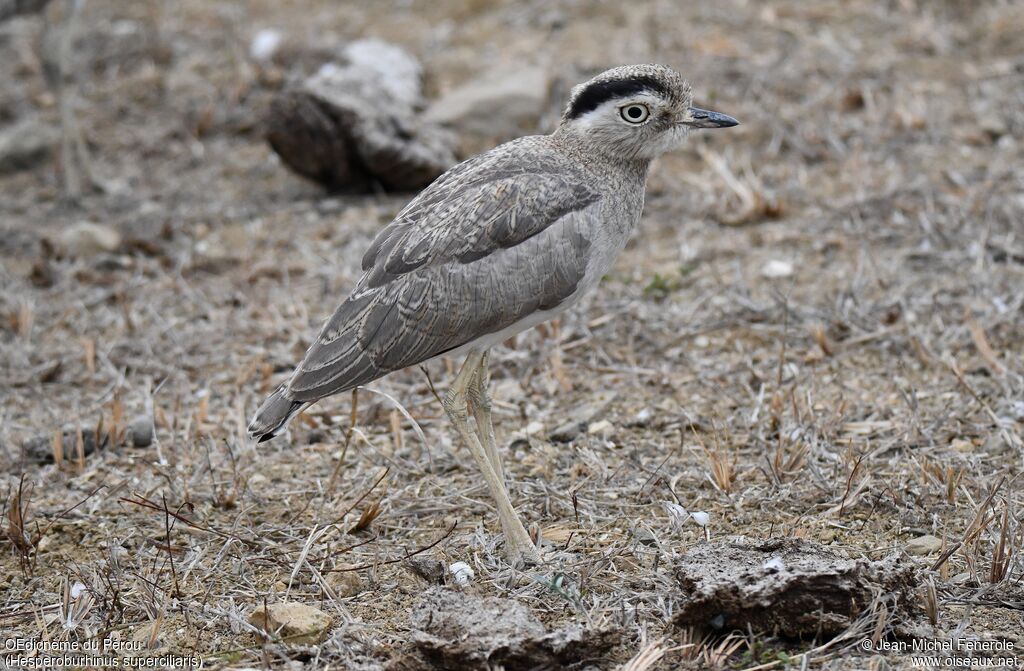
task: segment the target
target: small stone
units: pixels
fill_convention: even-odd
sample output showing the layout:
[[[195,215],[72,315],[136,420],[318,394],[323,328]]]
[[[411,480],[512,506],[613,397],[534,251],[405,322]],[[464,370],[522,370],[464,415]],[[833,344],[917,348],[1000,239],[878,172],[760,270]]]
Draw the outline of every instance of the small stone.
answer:
[[[632,533],[635,539],[642,544],[650,546],[657,546],[658,542],[654,533],[646,527],[642,526],[633,528]]]
[[[458,128],[460,132],[475,134],[496,139],[508,139],[525,132],[535,131],[547,104],[550,86],[550,77],[544,68],[527,66],[518,68],[513,72],[498,70],[488,71],[477,78],[448,92],[430,106],[425,114],[427,120]]]
[[[144,448],[150,446],[154,439],[155,430],[152,418],[148,415],[139,415],[127,426],[126,439],[134,448]]]
[[[279,49],[283,41],[283,36],[280,31],[273,29],[263,29],[256,33],[250,45],[249,55],[252,60],[259,62],[268,62],[272,60]]]
[[[357,571],[351,570],[339,570],[328,574],[327,583],[339,598],[349,597],[359,593],[362,589],[362,581]],[[353,565],[344,564],[338,567],[340,569],[353,569]]]
[[[585,425],[582,421],[571,421],[563,424],[550,431],[548,435],[549,440],[562,443],[570,442],[581,433]]]
[[[917,556],[924,556],[937,553],[941,550],[943,543],[941,539],[932,535],[924,535],[907,542],[904,547],[905,551],[909,554]]]
[[[416,575],[431,584],[441,585],[444,581],[445,573],[445,567],[442,561],[430,558],[418,557],[413,557],[405,562],[406,566]]]
[[[452,576],[456,584],[463,586],[468,585],[476,575],[473,570],[466,562],[453,562],[449,567],[449,572]]]
[[[43,162],[51,155],[58,140],[57,131],[51,127],[30,119],[15,124],[0,134],[0,175],[30,169]]]
[[[794,268],[792,262],[776,259],[768,261],[762,268],[761,275],[766,278],[775,279],[788,277],[793,274]]]
[[[23,454],[30,461],[41,464],[53,463],[55,459],[53,443],[54,439],[52,435],[42,435],[26,440],[22,445]],[[61,457],[63,461],[75,461],[79,458],[78,443],[78,430],[72,426],[63,430],[61,436]],[[107,447],[109,438],[107,433],[101,432],[98,442],[95,430],[82,429],[82,457],[87,456],[97,450],[97,441],[100,447]]]
[[[317,645],[326,639],[332,624],[332,619],[328,614],[314,607],[299,602],[284,602],[257,608],[251,615],[249,619],[250,624],[263,630],[272,636],[281,638],[283,642],[298,645]]]
[[[121,234],[110,227],[89,222],[80,222],[71,226],[60,235],[58,242],[60,247],[66,254],[76,257],[87,257],[102,253],[115,251],[121,245]]]
[[[612,423],[607,420],[600,420],[589,425],[586,432],[590,435],[598,435],[606,433],[614,428]]]
[[[956,438],[951,443],[951,447],[955,450],[962,453],[970,453],[975,451],[975,447],[972,441],[960,438]]]
[[[639,428],[648,426],[650,423],[654,415],[653,411],[649,408],[643,408],[632,417],[626,425],[629,427],[635,427]]]
[[[529,422],[525,428],[526,435],[530,436],[538,434],[542,432],[544,428],[543,423],[538,421]]]

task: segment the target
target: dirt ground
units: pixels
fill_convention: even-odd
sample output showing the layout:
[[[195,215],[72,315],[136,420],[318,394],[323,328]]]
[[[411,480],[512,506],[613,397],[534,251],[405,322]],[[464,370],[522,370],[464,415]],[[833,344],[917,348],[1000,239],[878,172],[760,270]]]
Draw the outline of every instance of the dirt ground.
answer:
[[[673,517],[668,502],[708,514],[707,536],[805,537],[867,559],[883,559],[924,534],[941,538],[941,549],[920,557],[920,600],[874,613],[865,631],[876,640],[972,638],[1008,642],[1024,666],[1024,445],[1024,4],[999,1],[920,0],[504,3],[490,0],[247,2],[89,0],[75,45],[79,118],[106,191],[65,202],[56,154],[31,169],[0,173],[0,493],[4,498],[0,552],[0,630],[6,638],[144,640],[169,653],[200,655],[206,666],[368,669],[414,662],[410,615],[427,587],[405,557],[467,563],[475,574],[462,591],[516,600],[551,630],[572,624],[619,631],[617,643],[577,668],[912,668],[908,653],[751,630],[705,634],[673,624],[680,591],[672,567],[688,548],[707,541],[700,525]],[[478,473],[445,418],[430,385],[443,394],[458,362],[445,360],[390,375],[358,394],[353,428],[349,394],[311,407],[284,438],[254,447],[244,437],[245,422],[262,397],[288,373],[325,318],[357,278],[358,258],[410,195],[333,196],[287,172],[262,139],[258,120],[269,99],[303,64],[261,68],[246,56],[256,32],[276,28],[300,45],[337,45],[369,35],[400,43],[422,60],[435,95],[499,65],[539,64],[553,74],[552,104],[539,129],[550,130],[569,86],[610,65],[655,61],[675,66],[693,82],[697,102],[739,118],[741,127],[697,136],[653,168],[643,222],[615,268],[589,300],[557,323],[522,334],[491,355],[496,414],[514,501],[529,525],[542,534],[553,569],[516,570],[503,561],[496,514]],[[34,47],[43,24],[37,17],[0,24],[0,126],[31,118],[57,129],[58,111]],[[256,606],[294,600],[328,612],[335,626],[319,648],[261,640],[248,622]],[[70,255],[53,242],[78,222],[103,223],[124,236],[114,252]],[[92,455],[77,457],[74,435],[61,464],[41,463],[64,427],[95,433],[99,424],[115,436]],[[120,445],[126,424],[149,413],[156,418],[156,441],[145,449]],[[550,440],[551,431],[574,421],[581,427],[568,443]]]

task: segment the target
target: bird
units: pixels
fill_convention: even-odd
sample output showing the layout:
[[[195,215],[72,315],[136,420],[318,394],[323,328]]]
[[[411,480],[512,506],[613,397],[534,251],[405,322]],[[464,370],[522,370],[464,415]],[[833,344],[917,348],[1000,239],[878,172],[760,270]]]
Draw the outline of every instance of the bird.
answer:
[[[321,399],[367,384],[387,374],[444,355],[466,357],[441,403],[480,470],[496,507],[505,542],[505,556],[516,565],[542,563],[542,558],[511,503],[491,415],[488,364],[490,348],[571,308],[605,276],[641,218],[647,175],[653,159],[682,145],[690,130],[732,127],[739,121],[725,114],[694,107],[691,85],[674,69],[655,63],[613,67],[572,89],[557,128],[551,134],[520,137],[454,166],[417,195],[376,235],[362,259],[360,279],[325,324],[295,370],[259,407],[247,428],[251,437],[261,442],[277,436],[297,413]]]

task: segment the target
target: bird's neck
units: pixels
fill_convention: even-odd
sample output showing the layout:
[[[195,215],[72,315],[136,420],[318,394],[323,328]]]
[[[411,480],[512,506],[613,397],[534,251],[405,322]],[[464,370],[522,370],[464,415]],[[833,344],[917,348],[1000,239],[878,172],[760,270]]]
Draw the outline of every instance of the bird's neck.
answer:
[[[646,158],[628,157],[616,152],[613,148],[600,146],[563,126],[557,129],[549,137],[563,152],[571,156],[585,166],[588,170],[620,179],[624,177],[637,179],[643,184],[650,168],[651,160]]]

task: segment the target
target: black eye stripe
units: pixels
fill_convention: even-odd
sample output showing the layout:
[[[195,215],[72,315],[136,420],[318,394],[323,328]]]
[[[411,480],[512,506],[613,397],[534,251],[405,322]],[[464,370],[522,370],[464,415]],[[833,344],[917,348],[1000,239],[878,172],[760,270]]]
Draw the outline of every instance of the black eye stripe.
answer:
[[[667,97],[669,93],[665,86],[654,77],[639,76],[628,79],[604,81],[592,84],[579,93],[573,100],[566,114],[566,118],[571,119],[577,118],[597,108],[604,103],[611,99],[633,95],[644,92],[653,92]]]

